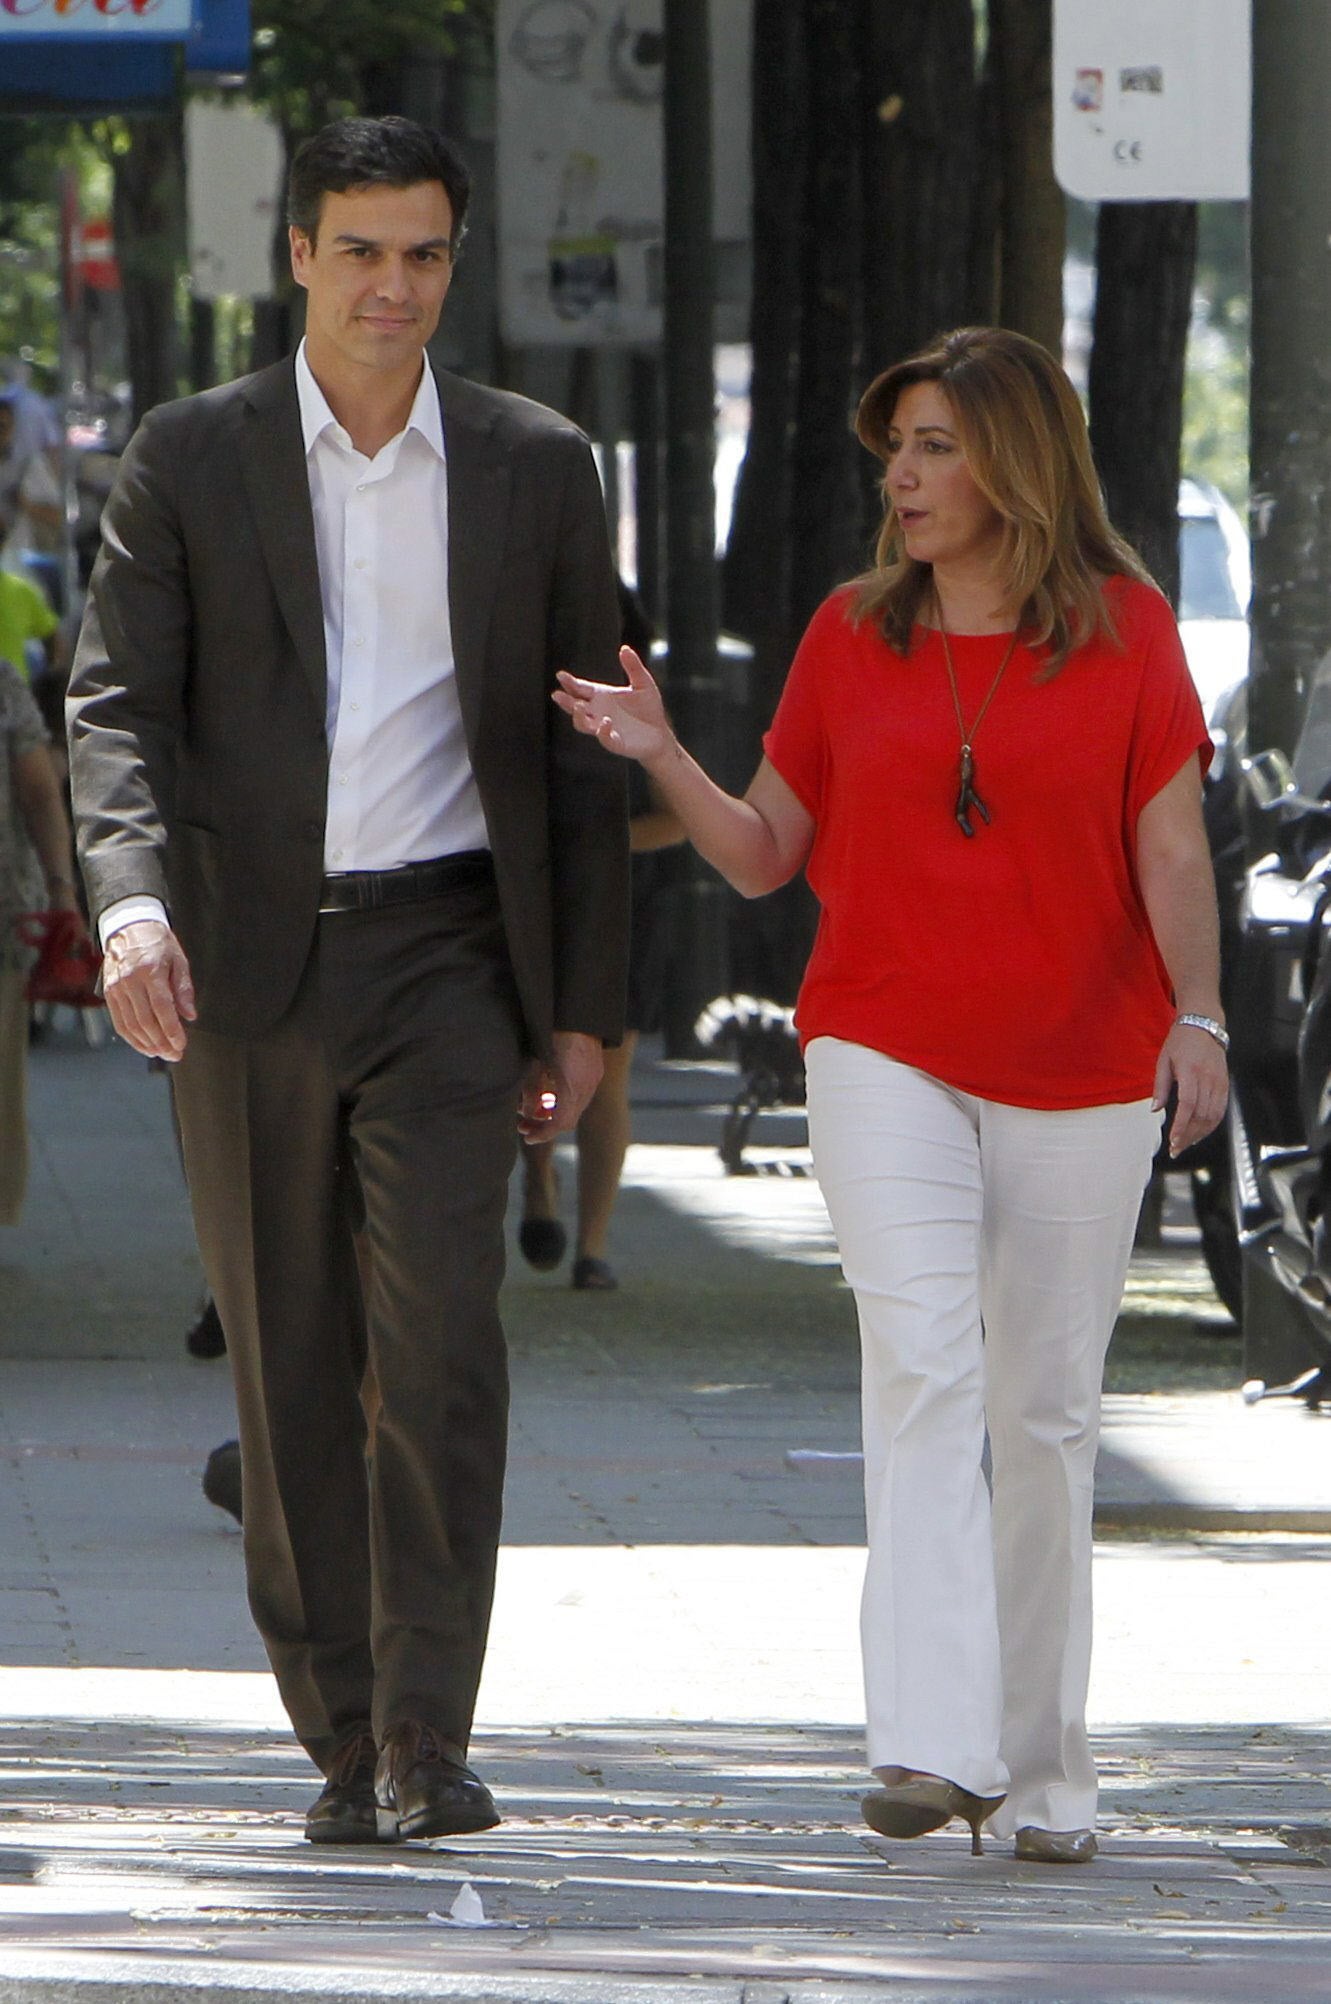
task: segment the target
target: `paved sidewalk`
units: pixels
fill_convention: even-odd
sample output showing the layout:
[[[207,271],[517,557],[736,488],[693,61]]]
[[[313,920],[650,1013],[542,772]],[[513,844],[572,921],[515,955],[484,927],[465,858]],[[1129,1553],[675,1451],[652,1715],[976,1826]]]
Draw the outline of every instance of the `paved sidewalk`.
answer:
[[[225,1367],[187,1360],[179,1342],[198,1288],[161,1085],[122,1051],[85,1052],[64,1038],[33,1063],[38,1157],[29,1222],[0,1241],[0,1999],[334,1996],[539,2000],[982,2000],[1331,1999],[1331,1611],[1326,1590],[1329,1428],[1294,1410],[1248,1409],[1221,1393],[1111,1399],[1102,1469],[1097,1661],[1091,1709],[1104,1778],[1103,1857],[1089,1872],[1018,1866],[997,1841],[975,1862],[959,1830],[892,1847],[857,1823],[863,1776],[855,1628],[863,1526],[857,1480],[854,1323],[815,1186],[800,1174],[800,1123],[769,1123],[756,1148],[788,1172],[727,1180],[712,1150],[723,1074],[645,1066],[617,1239],[622,1291],[589,1297],[514,1264],[507,1289],[515,1415],[507,1532],[475,1756],[501,1798],[502,1828],[463,1844],[317,1852],[299,1836],[313,1777],[287,1735],[244,1608],[238,1534],[198,1493],[203,1455],[232,1425]],[[1214,1315],[1195,1253],[1180,1241],[1134,1265],[1130,1313]],[[457,1925],[452,1910],[469,1883],[486,1925]]]

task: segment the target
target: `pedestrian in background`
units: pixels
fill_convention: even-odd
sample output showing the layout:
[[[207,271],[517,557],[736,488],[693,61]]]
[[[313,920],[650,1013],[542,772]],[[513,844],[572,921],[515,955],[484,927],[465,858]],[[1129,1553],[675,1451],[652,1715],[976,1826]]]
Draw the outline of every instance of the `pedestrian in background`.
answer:
[[[48,673],[57,669],[59,621],[44,592],[26,576],[15,540],[26,520],[24,495],[31,485],[29,465],[20,460],[15,442],[15,407],[11,396],[0,395],[0,546],[0,659],[9,661],[26,682],[31,679],[30,648],[40,653]]]
[[[53,401],[32,386],[29,365],[20,359],[5,364],[6,384],[0,395],[13,409],[15,417],[14,450],[24,466],[37,454],[58,450],[61,443],[61,424]]]
[[[614,668],[619,624],[601,490],[587,440],[552,411],[435,371],[423,356],[452,281],[470,178],[451,143],[407,119],[339,120],[299,149],[288,186],[292,271],[307,297],[306,334],[295,356],[255,376],[151,412],[127,450],[109,506],[70,691],[71,766],[85,878],[106,946],[106,998],[117,1030],[145,1054],[170,1060],[199,1245],[236,1377],[249,1595],[292,1725],[326,1780],[304,1826],[311,1842],[473,1833],[499,1817],[466,1756],[493,1595],[505,1458],[508,1374],[498,1310],[505,1205],[517,1138],[572,1129],[622,1028],[628,846],[623,781],[550,707],[556,667]],[[368,1359],[379,1393],[372,1456],[359,1392]],[[363,1292],[353,1242],[363,1225],[373,1282]]]
[[[45,725],[30,690],[11,663],[0,656],[0,1225],[18,1224],[27,1188],[28,1159],[26,1073],[29,1027],[26,981],[33,954],[20,939],[15,924],[21,915],[54,911],[73,914],[83,934],[75,886],[71,835]]]
[[[1169,1147],[1186,1148],[1220,1120],[1227,1087],[1212,876],[1200,808],[1209,741],[1168,604],[1105,518],[1080,404],[1064,373],[1038,345],[1008,331],[957,331],[879,377],[860,403],[858,436],[884,463],[884,520],[873,569],[819,608],[797,653],[756,777],[742,801],[716,788],[675,739],[651,676],[627,653],[628,692],[565,674],[558,702],[610,750],[640,760],[705,856],[747,895],[770,891],[805,866],[823,912],[796,1013],[807,1060],[811,1148],[857,1305],[861,1335],[868,1556],[862,1618],[870,1764],[880,1781],[862,1807],[876,1832],[909,1839],[959,1817],[1015,1837],[1019,1857],[1075,1864],[1095,1855],[1096,1778],[1084,1722],[1091,1632],[1091,1518],[1102,1370],[1167,1095],[1178,1092]],[[981,1470],[987,1427],[993,1489]]]
[[[683,826],[636,764],[629,774],[629,826],[632,910],[625,1031],[620,1045],[606,1052],[602,1079],[576,1127],[576,1237],[570,1284],[580,1290],[613,1291],[619,1283],[607,1256],[608,1236],[632,1129],[630,1078],[639,1035],[657,1029],[660,1023],[662,946],[659,860],[663,852],[685,841]],[[560,1266],[567,1249],[567,1232],[559,1216],[559,1190],[554,1141],[535,1142],[525,1150],[520,1248],[529,1265],[547,1272]],[[650,623],[637,595],[620,579],[621,638],[640,658],[647,659],[654,638]]]

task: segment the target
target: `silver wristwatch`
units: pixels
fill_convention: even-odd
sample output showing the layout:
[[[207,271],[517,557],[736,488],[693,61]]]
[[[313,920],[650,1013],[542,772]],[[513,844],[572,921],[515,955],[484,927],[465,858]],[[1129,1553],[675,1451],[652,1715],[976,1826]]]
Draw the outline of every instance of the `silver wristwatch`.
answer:
[[[1199,1013],[1184,1012],[1177,1015],[1175,1019],[1176,1023],[1203,1030],[1215,1039],[1227,1054],[1230,1046],[1230,1038],[1226,1029],[1218,1020]]]

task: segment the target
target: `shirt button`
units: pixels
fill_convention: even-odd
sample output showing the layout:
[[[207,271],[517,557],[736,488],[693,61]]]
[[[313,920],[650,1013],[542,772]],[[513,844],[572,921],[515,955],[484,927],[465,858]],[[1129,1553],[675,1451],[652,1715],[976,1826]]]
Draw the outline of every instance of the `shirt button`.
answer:
[[[332,852],[332,860],[336,862],[341,860],[344,852],[340,849],[337,849]]]
[[[366,483],[360,481],[356,486],[356,493],[362,493],[366,491]]]
[[[342,775],[339,779],[339,783],[342,787],[348,784],[348,775]]]
[[[360,706],[358,702],[351,702],[350,707],[352,713],[359,712]]]
[[[362,558],[357,558],[354,566],[358,571],[366,569],[366,560]]]

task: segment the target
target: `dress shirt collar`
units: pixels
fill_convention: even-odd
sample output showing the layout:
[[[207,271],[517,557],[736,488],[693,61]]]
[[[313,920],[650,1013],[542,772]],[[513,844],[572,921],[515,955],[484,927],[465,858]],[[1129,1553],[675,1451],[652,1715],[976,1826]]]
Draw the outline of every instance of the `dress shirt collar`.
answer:
[[[318,439],[330,428],[340,441],[347,441],[347,435],[332,411],[308,363],[305,341],[303,337],[296,352],[295,372],[305,452],[308,457]],[[436,382],[428,363],[423,357],[421,377],[403,434],[414,430],[419,433],[440,461],[445,457],[442,419]]]

